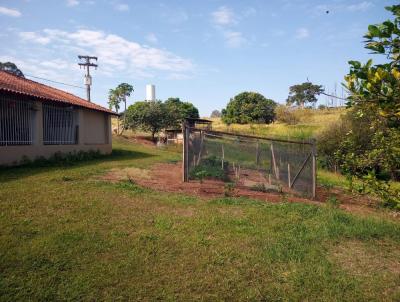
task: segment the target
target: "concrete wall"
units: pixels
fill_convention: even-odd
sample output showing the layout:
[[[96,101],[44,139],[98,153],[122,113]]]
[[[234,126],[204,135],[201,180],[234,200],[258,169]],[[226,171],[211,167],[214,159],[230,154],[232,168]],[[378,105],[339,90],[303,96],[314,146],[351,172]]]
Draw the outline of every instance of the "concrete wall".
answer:
[[[66,153],[82,151],[98,151],[104,154],[110,154],[112,151],[111,116],[111,115],[102,112],[91,110],[81,108],[77,109],[79,129],[78,140],[78,144],[70,145],[43,145],[43,126],[42,103],[38,101],[35,105],[37,110],[34,115],[33,140],[33,145],[9,146],[0,146],[0,165],[14,165],[19,163],[24,156],[32,160],[41,156],[48,158],[57,152]]]

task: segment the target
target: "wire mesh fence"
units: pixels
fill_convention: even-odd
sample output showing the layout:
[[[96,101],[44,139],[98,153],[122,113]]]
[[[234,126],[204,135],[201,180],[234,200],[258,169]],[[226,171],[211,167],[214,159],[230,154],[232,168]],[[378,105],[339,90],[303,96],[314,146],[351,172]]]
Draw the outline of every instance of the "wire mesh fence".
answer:
[[[307,197],[315,197],[316,180],[315,141],[301,141],[283,140],[236,134],[186,127],[184,131],[184,154],[183,175],[184,181],[196,179],[204,180],[208,178],[237,183],[237,185],[260,191],[276,190],[293,191]]]

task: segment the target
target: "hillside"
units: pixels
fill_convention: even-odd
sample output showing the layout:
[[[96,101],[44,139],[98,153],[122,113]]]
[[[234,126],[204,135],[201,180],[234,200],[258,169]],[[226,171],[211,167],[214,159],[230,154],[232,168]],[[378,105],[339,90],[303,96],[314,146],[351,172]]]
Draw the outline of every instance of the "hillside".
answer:
[[[220,118],[212,118],[214,130],[256,135],[269,137],[292,138],[304,139],[313,137],[326,126],[336,121],[347,109],[341,108],[336,108],[338,109],[320,110],[305,109],[303,110],[297,110],[296,113],[299,119],[299,123],[295,125],[289,125],[285,123],[277,122],[269,125],[263,124],[249,124],[241,125],[237,124],[227,125],[222,122]]]

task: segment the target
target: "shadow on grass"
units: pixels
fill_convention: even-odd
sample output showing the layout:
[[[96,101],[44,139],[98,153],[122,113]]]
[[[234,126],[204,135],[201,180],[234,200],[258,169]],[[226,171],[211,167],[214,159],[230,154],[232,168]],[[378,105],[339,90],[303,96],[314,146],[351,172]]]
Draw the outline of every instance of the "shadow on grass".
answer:
[[[113,149],[112,153],[108,155],[104,155],[96,152],[88,153],[75,153],[63,155],[59,154],[54,156],[49,159],[45,159],[41,158],[33,161],[27,161],[18,166],[7,167],[5,166],[0,167],[0,183],[3,183],[14,180],[46,172],[61,169],[67,169],[80,167],[93,166],[102,163],[117,161],[127,161],[137,159],[142,159],[152,157],[155,155],[148,153],[116,148],[118,149]]]

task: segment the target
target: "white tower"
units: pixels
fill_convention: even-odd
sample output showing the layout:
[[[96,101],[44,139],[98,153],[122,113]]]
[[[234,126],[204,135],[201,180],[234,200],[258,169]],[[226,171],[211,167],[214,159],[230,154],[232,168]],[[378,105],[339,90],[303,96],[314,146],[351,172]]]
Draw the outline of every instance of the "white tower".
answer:
[[[156,100],[155,91],[155,85],[151,84],[147,84],[146,87],[146,101],[154,101]]]

